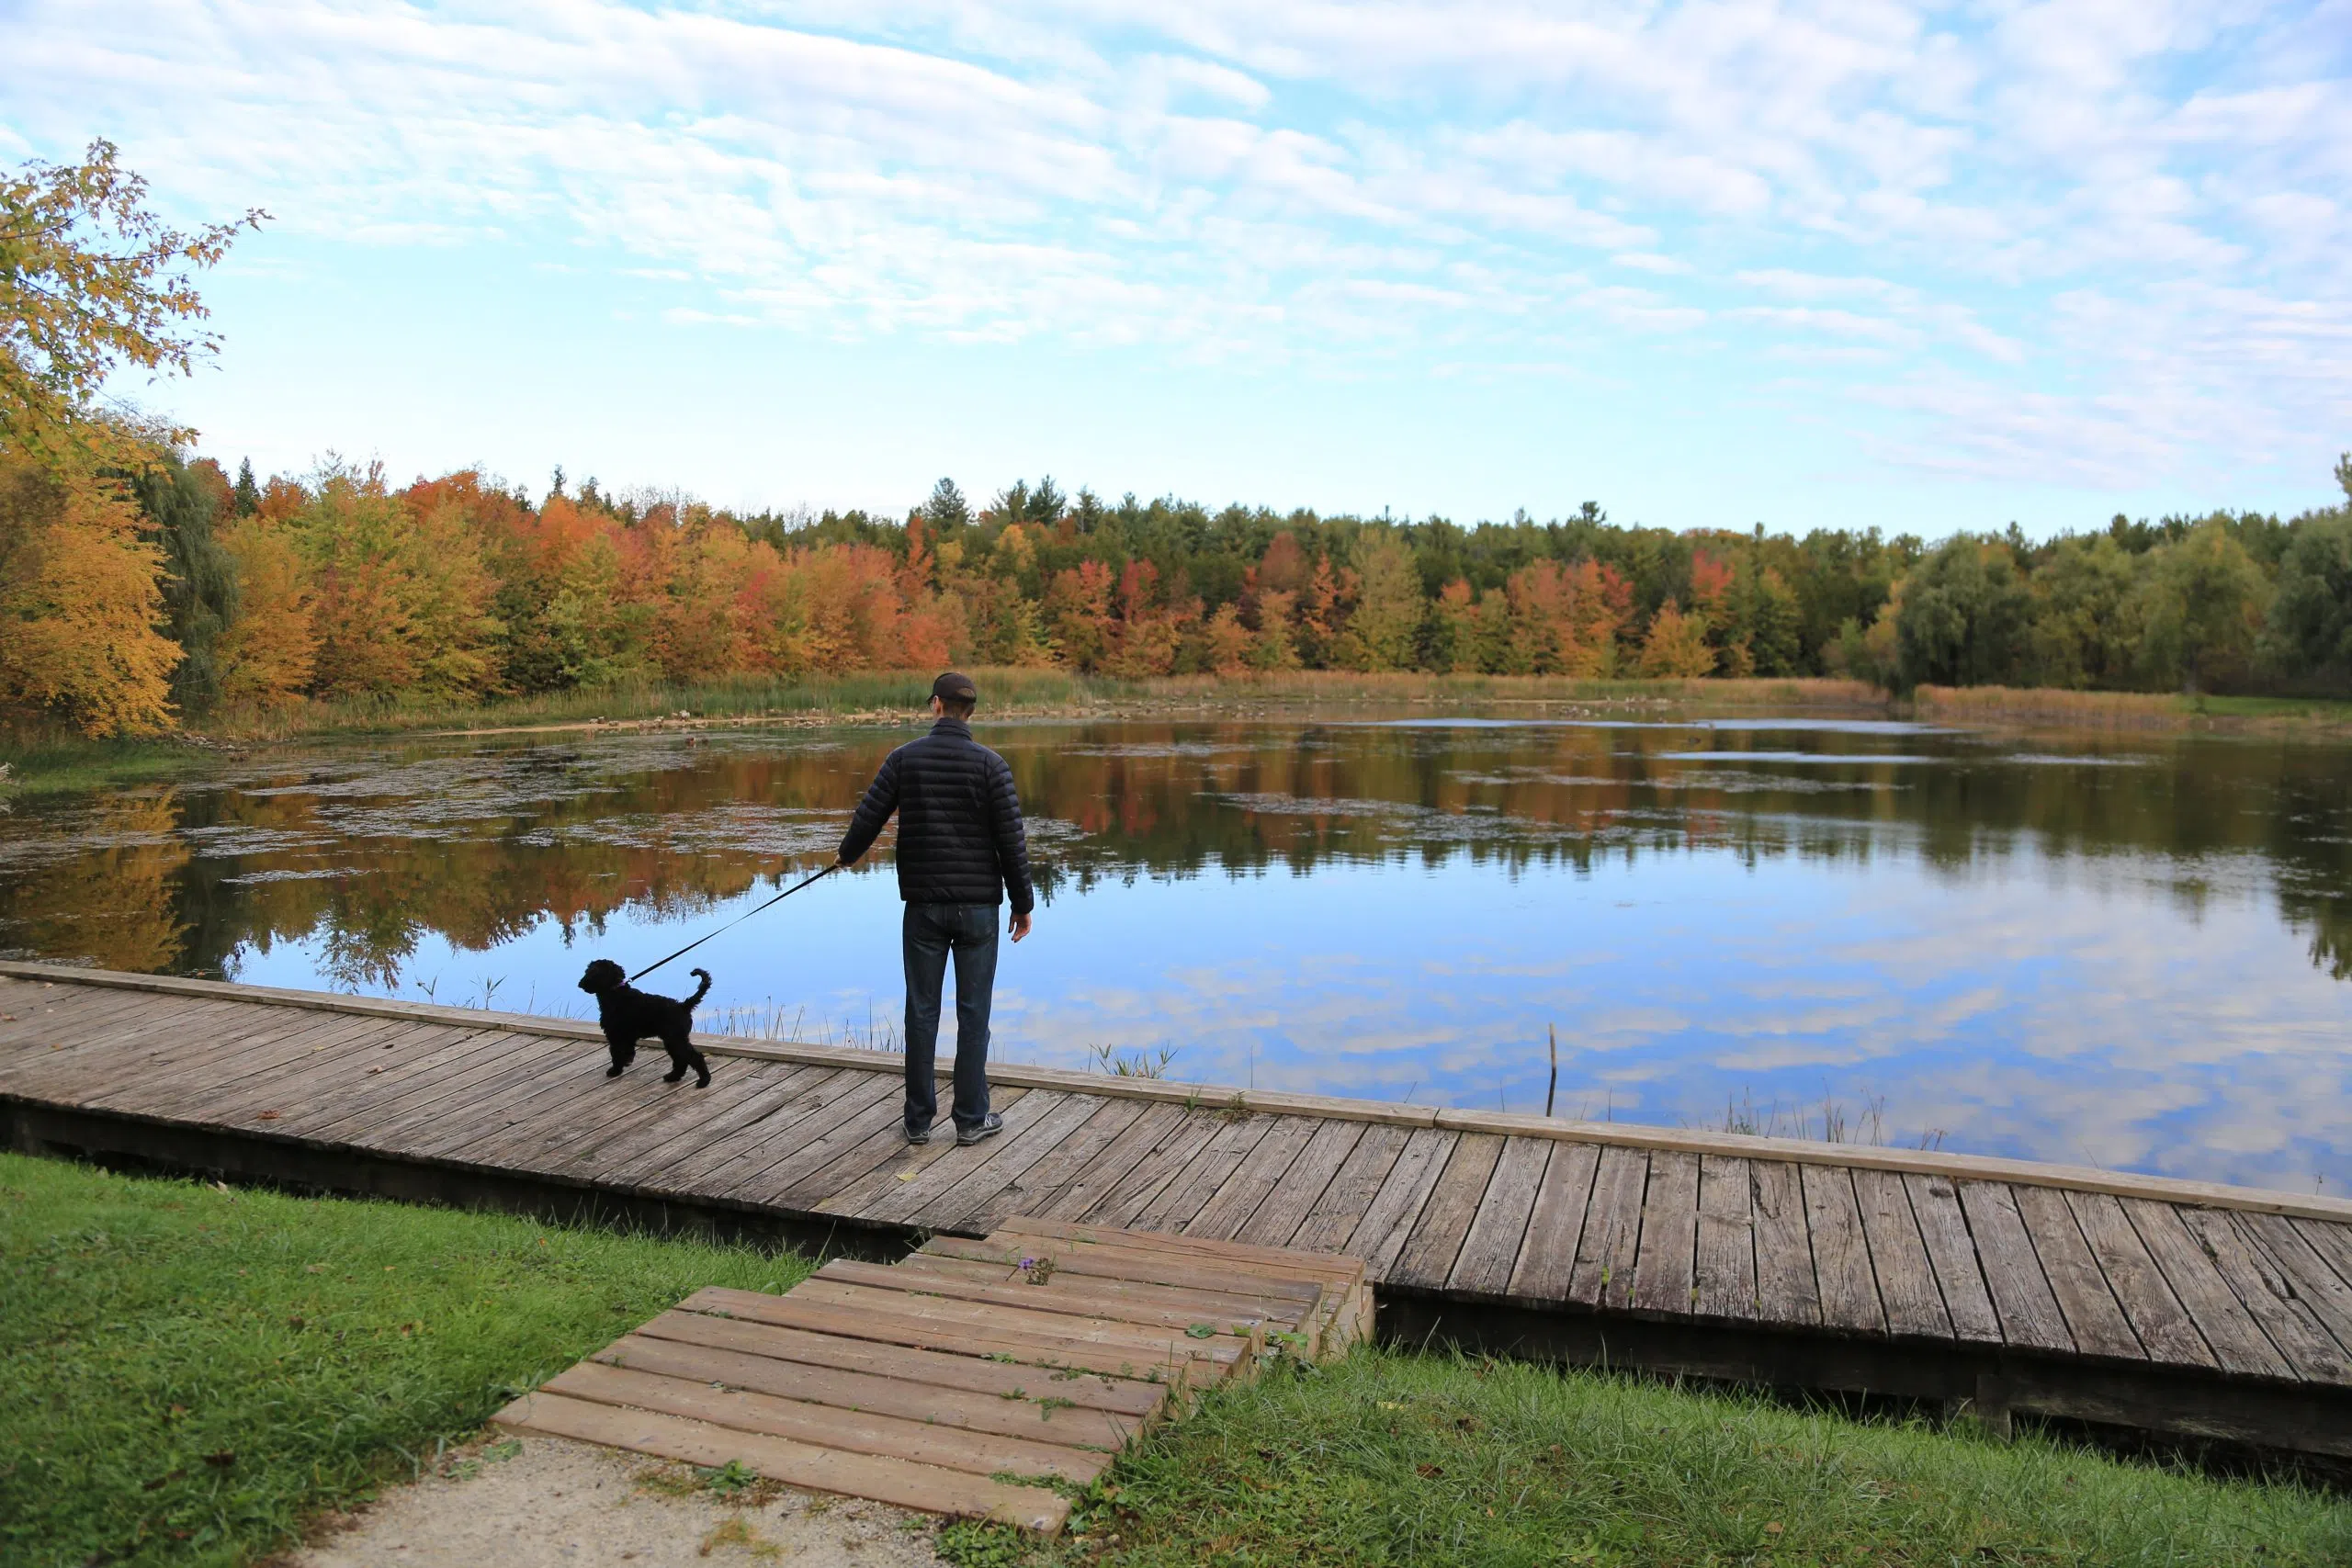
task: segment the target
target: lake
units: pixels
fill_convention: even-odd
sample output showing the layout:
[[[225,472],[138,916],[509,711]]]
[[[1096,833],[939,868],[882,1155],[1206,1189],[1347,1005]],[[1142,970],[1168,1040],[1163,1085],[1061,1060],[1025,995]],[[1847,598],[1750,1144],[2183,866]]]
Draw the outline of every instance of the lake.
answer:
[[[1877,1140],[2309,1190],[2352,1186],[2345,1048],[2352,1034],[2352,749],[2335,741],[2170,735],[2029,735],[1792,716],[1562,716],[982,723],[979,735],[1008,756],[1028,810],[1042,899],[1035,933],[1001,962],[995,1055],[1062,1066],[1167,1058],[1167,1077],[1434,1104],[1542,1111],[1556,1030],[1558,1115]],[[826,863],[865,780],[909,728],[564,733],[309,746],[212,761],[172,784],[16,795],[0,819],[0,950],[125,968],[585,1017],[575,980],[589,956],[647,964]],[[717,976],[704,1026],[892,1047],[900,999],[889,836],[863,866],[744,922],[646,983],[683,994],[691,963]]]

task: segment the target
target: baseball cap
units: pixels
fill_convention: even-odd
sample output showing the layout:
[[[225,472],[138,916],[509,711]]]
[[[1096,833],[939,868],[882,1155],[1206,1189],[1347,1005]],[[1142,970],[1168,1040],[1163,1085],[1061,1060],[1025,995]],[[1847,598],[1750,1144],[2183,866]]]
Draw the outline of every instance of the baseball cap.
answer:
[[[933,697],[977,704],[978,694],[975,683],[967,676],[959,672],[950,671],[940,674],[933,682],[931,694]]]

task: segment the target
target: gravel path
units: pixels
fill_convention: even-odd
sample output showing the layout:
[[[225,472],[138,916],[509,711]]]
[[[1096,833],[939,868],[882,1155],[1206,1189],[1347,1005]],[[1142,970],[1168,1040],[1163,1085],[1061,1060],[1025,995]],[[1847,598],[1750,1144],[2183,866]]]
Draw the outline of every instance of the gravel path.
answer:
[[[908,1568],[942,1562],[932,1549],[934,1520],[876,1505],[794,1493],[760,1481],[727,1495],[716,1492],[689,1468],[558,1438],[492,1436],[446,1454],[436,1469],[416,1483],[392,1488],[362,1512],[322,1521],[310,1544],[276,1561],[285,1568],[565,1568],[628,1564],[629,1568],[707,1568],[710,1564],[790,1562],[797,1568]]]

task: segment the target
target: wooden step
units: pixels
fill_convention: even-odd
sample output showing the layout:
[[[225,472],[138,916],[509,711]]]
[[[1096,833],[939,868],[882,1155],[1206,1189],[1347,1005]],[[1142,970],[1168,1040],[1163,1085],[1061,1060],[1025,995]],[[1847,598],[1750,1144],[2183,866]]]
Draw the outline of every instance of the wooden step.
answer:
[[[1023,1218],[1008,1220],[974,1249],[942,1248],[943,1255],[999,1259],[1013,1254],[1051,1258],[1056,1270],[1142,1274],[1170,1283],[1197,1281],[1206,1274],[1229,1292],[1283,1284],[1298,1291],[1316,1291],[1317,1305],[1299,1329],[1306,1342],[1296,1349],[1309,1359],[1340,1352],[1373,1332],[1372,1298],[1363,1260],[1350,1257],[1303,1253],[1199,1237]]]
[[[797,1296],[706,1301],[715,1294],[740,1299],[752,1293],[706,1291],[688,1300],[692,1309],[837,1336],[1057,1370],[1070,1369],[1166,1385],[1178,1392],[1221,1380],[1229,1369],[1193,1357],[1167,1363],[1122,1347],[1106,1347],[1077,1339],[992,1328],[984,1323],[950,1323],[925,1316],[845,1306]]]
[[[699,1420],[738,1431],[762,1433],[840,1450],[884,1456],[982,1475],[1011,1473],[1039,1480],[1060,1479],[1084,1485],[1109,1466],[1112,1455],[1029,1438],[976,1433],[950,1426],[840,1406],[825,1406],[764,1393],[717,1387],[707,1382],[592,1359],[571,1367],[542,1385],[545,1391],[596,1403],[622,1405]]]
[[[917,1268],[835,1260],[823,1265],[815,1278],[1020,1310],[1057,1314],[1080,1322],[1118,1323],[1164,1336],[1169,1329],[1200,1337],[1194,1331],[1206,1327],[1216,1337],[1241,1340],[1253,1352],[1262,1347],[1267,1320],[1262,1314],[1247,1310],[1238,1314],[1181,1299],[1155,1301],[1147,1296],[1105,1296],[1069,1289],[1056,1290],[1050,1278],[1045,1285],[984,1281]]]
[[[782,1296],[710,1286],[548,1382],[496,1417],[506,1424],[717,1466],[731,1459],[791,1485],[843,1492],[928,1511],[1005,1519],[1039,1531],[1060,1529],[1069,1505],[1026,1482],[1088,1485],[1154,1420],[1181,1415],[1202,1387],[1257,1371],[1272,1335],[1310,1353],[1348,1340],[1345,1307],[1363,1287],[1361,1269],[1258,1247],[1058,1225],[974,1241],[943,1238],[891,1266],[834,1258]]]
[[[834,1369],[911,1382],[926,1387],[971,1392],[1001,1400],[1020,1399],[1039,1381],[1035,1371],[1017,1363],[840,1337],[741,1318],[723,1317],[680,1309],[663,1314],[636,1331],[639,1336],[730,1350],[813,1369]],[[1168,1385],[1088,1372],[1049,1372],[1051,1393],[1080,1406],[1135,1423],[1147,1424],[1163,1412],[1171,1393]]]
[[[996,1261],[964,1258],[919,1250],[892,1266],[900,1270],[991,1284],[1009,1284],[1057,1299],[1100,1303],[1104,1316],[1119,1316],[1130,1304],[1162,1309],[1181,1307],[1194,1318],[1228,1318],[1237,1321],[1261,1321],[1278,1328],[1294,1329],[1310,1314],[1315,1299],[1261,1296],[1209,1289],[1135,1281],[1055,1269],[1043,1276]]]
[[[867,1498],[911,1509],[953,1517],[988,1519],[1052,1535],[1067,1522],[1070,1503],[1053,1492],[902,1460],[823,1448],[770,1435],[740,1431],[685,1417],[534,1391],[514,1402],[491,1418],[502,1426],[610,1446],[709,1468],[735,1461],[761,1475],[802,1490]]]
[[[596,1361],[687,1379],[704,1384],[776,1395],[817,1404],[888,1416],[962,1429],[1115,1453],[1137,1432],[1142,1419],[1054,1400],[1064,1384],[1022,1373],[1034,1389],[1016,1384],[1001,1394],[987,1394],[925,1382],[774,1359],[765,1356],[632,1334],[596,1354]]]

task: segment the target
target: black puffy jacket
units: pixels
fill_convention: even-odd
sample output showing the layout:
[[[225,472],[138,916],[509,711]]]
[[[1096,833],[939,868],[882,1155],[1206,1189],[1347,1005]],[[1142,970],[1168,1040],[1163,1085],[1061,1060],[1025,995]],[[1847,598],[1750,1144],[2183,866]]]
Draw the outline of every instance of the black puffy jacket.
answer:
[[[855,863],[870,847],[895,809],[899,816],[897,871],[902,898],[911,903],[998,904],[1008,891],[1013,914],[1028,914],[1035,908],[1021,807],[1009,767],[1001,756],[974,740],[965,721],[944,716],[926,736],[891,751],[862,800],[838,852],[842,863]]]

